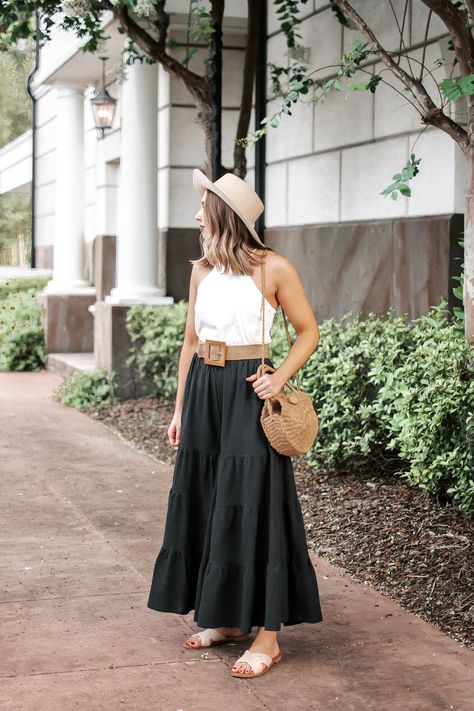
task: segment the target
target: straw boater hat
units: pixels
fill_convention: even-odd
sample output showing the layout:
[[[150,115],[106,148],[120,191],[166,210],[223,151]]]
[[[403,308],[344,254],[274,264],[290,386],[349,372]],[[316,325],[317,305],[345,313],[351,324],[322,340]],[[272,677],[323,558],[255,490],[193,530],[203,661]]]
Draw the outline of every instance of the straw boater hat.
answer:
[[[265,246],[261,240],[253,226],[254,223],[263,211],[264,205],[260,198],[250,185],[236,175],[231,173],[227,173],[213,183],[200,169],[193,170],[193,186],[200,195],[203,195],[205,190],[210,190],[216,194],[232,208],[242,220],[255,239],[263,246]]]

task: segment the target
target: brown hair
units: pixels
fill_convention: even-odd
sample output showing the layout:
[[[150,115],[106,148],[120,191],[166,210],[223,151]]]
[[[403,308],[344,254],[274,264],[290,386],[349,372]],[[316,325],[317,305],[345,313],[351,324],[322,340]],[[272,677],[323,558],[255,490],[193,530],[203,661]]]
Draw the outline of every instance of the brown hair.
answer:
[[[229,205],[211,190],[207,190],[204,205],[205,220],[208,234],[206,240],[200,233],[200,243],[203,254],[199,259],[189,261],[202,267],[219,266],[226,274],[229,270],[235,274],[252,274],[254,266],[260,264],[260,257],[251,251],[256,248],[274,251],[271,247],[261,245],[250,232],[243,221]]]

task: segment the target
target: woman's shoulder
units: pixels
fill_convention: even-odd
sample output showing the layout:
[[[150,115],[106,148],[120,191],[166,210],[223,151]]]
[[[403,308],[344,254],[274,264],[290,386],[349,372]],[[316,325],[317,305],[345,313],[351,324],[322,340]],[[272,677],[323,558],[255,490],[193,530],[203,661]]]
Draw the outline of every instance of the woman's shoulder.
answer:
[[[285,256],[270,250],[266,250],[266,263],[273,276],[282,278],[289,277],[298,273],[297,269],[293,262],[289,258]]]

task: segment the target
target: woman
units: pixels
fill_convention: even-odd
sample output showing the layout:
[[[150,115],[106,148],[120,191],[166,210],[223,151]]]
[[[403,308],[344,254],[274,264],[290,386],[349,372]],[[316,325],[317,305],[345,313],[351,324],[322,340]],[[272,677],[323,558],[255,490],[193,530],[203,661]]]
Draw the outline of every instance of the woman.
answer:
[[[183,645],[190,650],[230,641],[246,639],[254,626],[259,627],[253,643],[232,667],[231,675],[246,678],[261,675],[282,658],[276,635],[282,625],[322,621],[317,579],[309,556],[300,504],[297,496],[291,458],[278,453],[269,443],[259,421],[263,400],[275,396],[315,350],[319,337],[317,324],[297,271],[289,259],[279,255],[261,242],[253,224],[263,210],[263,204],[251,186],[236,176],[228,173],[213,183],[199,170],[193,172],[193,185],[202,198],[197,216],[203,257],[193,261],[186,328],[179,363],[175,411],[168,432],[169,442],[177,451],[162,547],[156,559],[148,602],[149,609],[185,614],[194,609],[194,621],[206,629],[191,636]],[[275,372],[255,375],[262,356],[261,289],[261,258],[265,257],[265,304],[264,361],[274,367],[268,356],[270,331],[277,308],[281,304],[298,334],[288,356]]]

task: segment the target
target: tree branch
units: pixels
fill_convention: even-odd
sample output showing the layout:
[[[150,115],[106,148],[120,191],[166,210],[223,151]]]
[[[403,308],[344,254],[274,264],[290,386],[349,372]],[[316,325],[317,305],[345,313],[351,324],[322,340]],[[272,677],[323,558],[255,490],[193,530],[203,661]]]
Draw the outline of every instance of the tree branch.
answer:
[[[445,23],[453,42],[455,55],[458,61],[462,76],[466,76],[474,73],[474,37],[469,22],[469,17],[466,10],[459,8],[448,0],[420,0]],[[474,96],[465,96],[468,115],[468,134],[472,142],[474,139]],[[471,14],[474,6],[474,2],[470,0],[469,7]]]
[[[432,13],[431,9],[428,13],[428,16],[425,31],[423,45],[421,64],[420,70],[419,81],[422,82],[423,78],[423,73],[425,61],[427,43],[429,31],[430,22]]]
[[[471,16],[471,20],[474,21],[474,0],[466,0],[466,2],[469,12]]]
[[[458,143],[465,154],[469,151],[470,141],[468,133],[458,124],[449,117],[435,104],[422,83],[400,67],[387,50],[383,47],[367,24],[347,0],[333,0],[340,8],[353,22],[368,42],[374,46],[378,53],[381,60],[408,89],[419,105],[422,111],[422,122],[439,128],[449,135]],[[426,4],[430,3],[437,4],[442,0],[422,0]]]
[[[262,8],[262,4],[261,0],[248,0],[247,40],[245,53],[242,90],[240,110],[236,132],[236,140],[243,138],[248,134],[252,104],[253,92],[256,69],[258,42]],[[245,178],[247,167],[247,163],[244,146],[240,145],[236,142],[234,145],[234,170],[239,177]]]
[[[456,6],[448,0],[420,0],[441,19],[446,26],[453,40],[455,54],[460,66],[463,75],[474,73],[474,39],[469,24],[469,20],[466,12]]]
[[[210,105],[212,100],[210,86],[206,78],[201,76],[190,70],[166,52],[166,41],[169,22],[169,15],[163,10],[164,2],[158,3],[155,7],[158,17],[156,24],[159,34],[159,40],[155,39],[133,18],[129,14],[125,7],[116,8],[109,0],[105,0],[104,5],[113,12],[126,31],[129,37],[149,56],[162,64],[166,70],[180,78],[194,97],[204,104]]]

